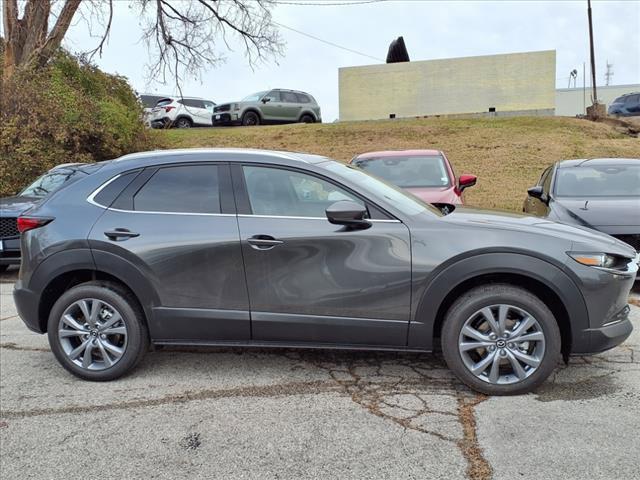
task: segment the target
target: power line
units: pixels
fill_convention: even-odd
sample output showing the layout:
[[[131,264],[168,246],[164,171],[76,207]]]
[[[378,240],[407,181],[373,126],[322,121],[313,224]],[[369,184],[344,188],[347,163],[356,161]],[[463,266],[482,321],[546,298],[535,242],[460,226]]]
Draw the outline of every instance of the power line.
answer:
[[[359,55],[378,61],[385,61],[385,60],[348,48],[323,39],[302,31],[293,28],[274,21],[271,22],[278,26],[315,40],[340,49]]]
[[[272,3],[283,5],[306,6],[340,6],[359,5],[377,3],[387,2],[393,0],[360,0],[340,2],[310,2],[298,1],[298,2],[282,0],[276,0]]]

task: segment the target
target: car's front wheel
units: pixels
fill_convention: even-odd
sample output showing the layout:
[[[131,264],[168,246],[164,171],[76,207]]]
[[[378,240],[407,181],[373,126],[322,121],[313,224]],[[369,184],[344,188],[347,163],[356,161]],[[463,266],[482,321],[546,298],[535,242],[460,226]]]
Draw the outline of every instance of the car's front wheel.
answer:
[[[250,112],[245,113],[242,118],[242,125],[245,126],[255,126],[260,125],[260,118],[258,114],[252,111],[248,111]]]
[[[128,372],[142,359],[148,348],[148,335],[140,307],[130,293],[118,285],[107,282],[88,282],[72,288],[63,294],[54,305],[48,318],[48,338],[53,353],[64,368],[80,378],[96,381],[105,381],[117,378]]]
[[[472,289],[460,297],[448,311],[442,330],[441,338],[443,354],[450,369],[466,384],[473,389],[489,395],[512,395],[530,392],[546,380],[558,363],[561,347],[561,339],[558,325],[551,311],[540,299],[527,290],[505,284],[492,284]]]

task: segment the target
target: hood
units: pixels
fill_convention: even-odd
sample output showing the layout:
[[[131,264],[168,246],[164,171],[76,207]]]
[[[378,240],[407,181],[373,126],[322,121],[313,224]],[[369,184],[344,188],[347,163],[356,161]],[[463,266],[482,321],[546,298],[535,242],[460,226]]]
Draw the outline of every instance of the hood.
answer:
[[[405,189],[417,197],[428,203],[444,203],[458,205],[462,203],[459,196],[456,193],[454,187],[411,187]]]
[[[589,198],[556,198],[551,206],[560,219],[574,222],[586,226],[590,226],[595,228],[605,226],[640,226],[640,197],[593,197]]]
[[[14,196],[10,197],[0,198],[0,216],[15,216],[19,215],[30,208],[39,203],[42,199],[38,197],[22,196]]]
[[[509,230],[541,235],[549,236],[581,244],[590,244],[594,251],[604,250],[608,253],[614,253],[632,257],[636,254],[628,245],[608,235],[586,227],[559,223],[537,217],[509,212],[476,209],[463,207],[459,207],[452,213],[442,218],[442,220],[462,225],[469,226]]]

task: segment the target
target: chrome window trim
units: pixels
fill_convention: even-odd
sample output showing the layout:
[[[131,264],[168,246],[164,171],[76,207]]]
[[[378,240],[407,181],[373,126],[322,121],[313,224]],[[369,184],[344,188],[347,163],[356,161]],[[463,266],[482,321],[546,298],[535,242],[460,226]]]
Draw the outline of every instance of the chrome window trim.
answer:
[[[238,214],[237,216],[241,218],[260,218],[283,219],[290,219],[313,220],[321,220],[328,221],[326,217],[287,216],[281,215],[269,215],[247,214]],[[402,223],[401,221],[394,219],[365,219],[369,222],[374,223]]]
[[[111,183],[124,174],[120,173],[110,179],[104,183],[95,190],[88,196],[86,200],[91,204],[99,207],[105,209],[109,208],[95,201],[95,197],[105,188]]]
[[[214,213],[205,213],[183,212],[148,211],[139,211],[120,209],[108,207],[98,203],[95,201],[95,197],[105,188],[111,183],[124,174],[124,172],[115,176],[104,183],[88,196],[86,200],[89,203],[105,210],[123,213],[146,214],[172,215],[191,216],[210,216],[231,217],[236,216],[236,214]]]
[[[178,212],[156,211],[138,211],[119,209],[109,207],[104,209],[111,211],[123,213],[144,214],[169,215],[192,216],[206,216],[229,217],[235,217],[237,214],[213,213],[206,213],[184,212]]]

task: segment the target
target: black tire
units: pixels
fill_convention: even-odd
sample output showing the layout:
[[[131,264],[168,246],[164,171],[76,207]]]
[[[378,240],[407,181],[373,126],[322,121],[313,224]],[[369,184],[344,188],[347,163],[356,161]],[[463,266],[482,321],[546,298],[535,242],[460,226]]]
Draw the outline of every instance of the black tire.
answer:
[[[78,285],[65,292],[56,302],[51,310],[48,321],[48,337],[51,349],[57,359],[64,368],[76,376],[86,380],[95,381],[108,381],[121,377],[133,369],[141,360],[149,348],[149,337],[143,313],[136,299],[126,289],[115,283],[99,281],[93,281]],[[119,312],[126,327],[127,333],[126,347],[120,359],[112,366],[102,370],[92,371],[77,365],[70,359],[64,351],[58,335],[60,319],[67,308],[75,302],[87,298],[94,298],[105,302],[111,305]]]
[[[516,395],[530,392],[543,383],[553,371],[560,360],[561,338],[557,321],[547,306],[536,296],[524,289],[504,284],[491,284],[472,289],[456,300],[447,313],[442,329],[441,340],[442,351],[447,365],[463,383],[475,390],[488,395]],[[536,319],[544,335],[544,354],[536,370],[522,380],[508,384],[490,383],[478,377],[469,370],[463,361],[459,348],[460,333],[466,321],[482,308],[502,304],[511,305],[529,313]]]
[[[301,116],[300,121],[302,123],[315,123],[315,121],[314,117],[308,114],[305,114]]]
[[[185,117],[179,117],[174,123],[175,127],[178,128],[191,128],[193,125],[192,121],[189,118]]]
[[[260,125],[260,117],[256,112],[250,111],[245,113],[242,117],[242,125],[245,126],[255,126]]]

